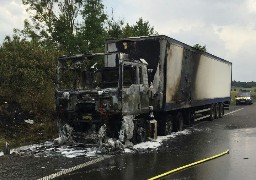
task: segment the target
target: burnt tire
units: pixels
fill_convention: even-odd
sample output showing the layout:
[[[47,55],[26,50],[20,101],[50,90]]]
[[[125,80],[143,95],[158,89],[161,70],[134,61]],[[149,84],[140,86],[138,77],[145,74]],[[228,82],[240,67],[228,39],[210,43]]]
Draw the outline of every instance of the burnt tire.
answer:
[[[134,121],[134,128],[132,142],[135,144],[139,143],[144,142],[147,140],[147,134],[146,127],[145,123],[140,123],[136,121],[135,123]]]
[[[178,112],[176,116],[176,131],[180,131],[184,130],[184,120],[183,116],[181,112]]]
[[[166,120],[165,122],[164,135],[170,135],[173,131],[174,128],[172,120],[170,119],[171,120]]]
[[[136,136],[137,142],[138,143],[145,142],[147,138],[146,133],[146,128],[144,127],[138,127],[137,134],[137,138]]]
[[[194,125],[195,117],[194,111],[191,109],[190,109],[186,111],[185,122],[185,124],[189,127],[193,126]]]
[[[210,115],[208,119],[210,121],[214,120],[215,118],[215,107],[213,103],[210,107],[209,115]]]
[[[215,119],[221,118],[220,117],[220,104],[218,103],[219,104],[215,104]]]
[[[218,104],[214,104],[214,119],[218,119],[219,117],[219,115],[218,111],[219,107]]]
[[[222,118],[224,115],[224,107],[223,103],[220,103],[219,106],[219,118]]]
[[[174,130],[173,116],[169,114],[164,114],[166,115],[163,115],[157,118],[159,119],[158,124],[158,135],[163,136],[170,135]]]

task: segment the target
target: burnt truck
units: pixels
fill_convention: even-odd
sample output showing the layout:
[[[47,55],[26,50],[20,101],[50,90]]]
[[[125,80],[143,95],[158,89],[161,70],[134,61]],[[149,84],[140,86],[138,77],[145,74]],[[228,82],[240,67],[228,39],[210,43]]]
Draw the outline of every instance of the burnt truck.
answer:
[[[66,123],[73,128],[77,134],[84,134],[81,137],[85,139],[89,134],[96,134],[95,139],[108,137],[116,139],[123,143],[131,142],[136,143],[145,141],[148,138],[156,138],[157,135],[167,135],[175,131],[181,131],[187,126],[192,126],[196,120],[206,119],[211,120],[223,117],[225,108],[229,108],[232,73],[232,63],[208,53],[203,52],[183,43],[163,35],[158,36],[138,37],[106,41],[105,53],[101,54],[86,54],[60,57],[57,68],[56,99],[56,108],[58,113],[60,128]],[[102,63],[103,68],[96,65],[97,61]],[[96,58],[96,62],[91,60]]]

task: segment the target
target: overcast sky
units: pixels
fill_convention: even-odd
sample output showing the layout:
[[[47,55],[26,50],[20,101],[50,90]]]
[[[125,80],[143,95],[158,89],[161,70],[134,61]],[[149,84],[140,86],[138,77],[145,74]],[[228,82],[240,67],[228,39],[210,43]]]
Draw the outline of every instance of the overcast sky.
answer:
[[[178,0],[124,0],[102,0],[106,8],[106,12],[111,13],[111,9],[113,8],[115,19],[121,19],[128,23],[133,24],[141,17],[145,20],[149,21],[150,25],[154,26],[155,30],[160,34],[166,35],[192,46],[196,44],[206,45],[206,49],[210,53],[227,60],[233,63],[233,80],[240,81],[256,81],[256,0]],[[22,5],[21,0],[0,0],[1,4],[0,9],[0,41],[1,43],[6,35],[11,35],[13,28],[22,28],[24,19],[28,17],[26,13],[25,9]]]

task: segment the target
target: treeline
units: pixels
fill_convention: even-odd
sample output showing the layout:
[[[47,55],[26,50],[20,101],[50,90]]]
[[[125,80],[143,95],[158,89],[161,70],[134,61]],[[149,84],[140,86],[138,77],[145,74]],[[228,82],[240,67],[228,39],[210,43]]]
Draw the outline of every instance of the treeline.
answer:
[[[110,38],[120,38],[125,37],[153,35],[157,33],[149,23],[140,17],[135,24],[129,24],[119,19],[116,20],[113,13],[109,15],[105,13],[105,7],[101,0],[22,0],[23,4],[27,6],[27,11],[30,15],[30,19],[24,20],[24,29],[14,29],[13,36],[6,36],[4,40],[0,45],[0,96],[5,98],[9,102],[17,102],[27,111],[32,111],[39,118],[50,117],[54,112],[55,103],[54,94],[55,71],[58,56],[80,53],[96,52],[100,52],[104,51],[104,40]]]
[[[256,87],[256,82],[253,81],[249,82],[245,82],[235,81],[236,80],[232,81],[232,87],[236,87],[249,88]]]

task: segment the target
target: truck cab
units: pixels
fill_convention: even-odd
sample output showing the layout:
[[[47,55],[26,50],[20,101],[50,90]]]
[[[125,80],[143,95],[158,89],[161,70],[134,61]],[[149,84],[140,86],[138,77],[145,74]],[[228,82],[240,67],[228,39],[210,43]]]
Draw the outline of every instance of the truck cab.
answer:
[[[74,131],[81,131],[85,132],[89,130],[94,131],[98,131],[103,124],[107,124],[107,134],[111,137],[118,138],[119,132],[122,125],[123,116],[130,116],[135,117],[142,114],[147,114],[149,111],[149,90],[147,68],[147,63],[144,59],[130,60],[123,54],[115,54],[118,58],[117,65],[114,67],[101,67],[98,69],[89,67],[87,62],[94,57],[98,57],[98,55],[83,55],[59,58],[57,70],[56,97],[56,108],[62,125],[66,123],[77,129]],[[106,56],[109,54],[105,54],[102,56]]]

